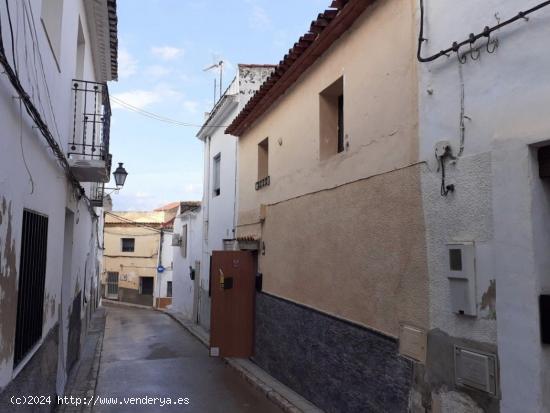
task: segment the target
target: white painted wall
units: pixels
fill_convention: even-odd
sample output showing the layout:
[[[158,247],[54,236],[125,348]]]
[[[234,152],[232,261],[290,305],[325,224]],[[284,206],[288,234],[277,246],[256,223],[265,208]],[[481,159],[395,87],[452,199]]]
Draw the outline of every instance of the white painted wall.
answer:
[[[544,412],[550,408],[548,395],[549,349],[541,346],[537,302],[539,293],[548,290],[548,250],[550,246],[548,188],[538,179],[536,160],[530,145],[550,138],[550,90],[548,40],[550,36],[550,8],[546,8],[529,17],[529,21],[519,21],[495,33],[500,42],[496,53],[490,54],[482,47],[479,60],[460,65],[455,54],[427,64],[419,63],[419,104],[420,158],[428,163],[422,178],[422,185],[427,233],[431,304],[430,309],[431,328],[438,328],[452,336],[498,345],[502,397],[501,412]],[[435,53],[483,29],[497,23],[495,15],[504,20],[538,3],[534,1],[520,2],[508,0],[473,1],[425,0],[426,6],[424,56]],[[458,317],[450,311],[449,286],[445,273],[446,265],[445,241],[466,240],[476,242],[478,318]],[[440,179],[434,156],[434,144],[441,139],[451,140],[455,155],[460,147],[461,78],[464,86],[465,129],[464,153],[454,164],[448,164],[448,179],[456,184],[456,192],[446,197],[439,196]],[[496,321],[481,305],[482,296],[488,289],[490,280],[496,280]],[[485,46],[480,40],[476,45]]]
[[[182,214],[180,209],[174,223],[174,234],[183,235],[184,230],[184,226],[187,226],[187,238],[186,249],[182,246],[176,246],[172,247],[173,253],[173,293],[171,309],[182,314],[187,318],[192,319],[193,315],[194,293],[195,295],[194,282],[190,277],[189,267],[195,268],[196,262],[201,260],[202,256],[202,230],[203,220],[202,211],[200,208],[193,211],[187,211]],[[198,272],[195,277],[200,277]]]
[[[172,237],[173,233],[165,230],[164,232],[162,244],[162,251],[159,263],[165,268],[164,272],[158,273],[155,279],[154,297],[167,297],[167,283],[173,280],[173,256]]]
[[[43,339],[59,321],[63,327],[59,339],[61,347],[57,383],[58,392],[62,393],[66,382],[65,364],[68,322],[68,316],[75,292],[81,289],[83,293],[82,332],[86,331],[86,311],[91,301],[91,285],[97,285],[97,278],[100,252],[97,247],[97,230],[102,231],[102,227],[96,224],[84,201],[77,199],[64,174],[25,111],[20,109],[19,100],[12,98],[15,94],[5,75],[0,75],[0,124],[2,128],[0,159],[0,201],[4,200],[11,209],[11,239],[7,240],[6,220],[0,224],[0,251],[4,252],[6,242],[14,243],[16,251],[16,266],[19,270],[20,247],[23,209],[27,208],[47,215],[49,219],[48,245],[43,332]],[[17,41],[15,45],[17,66],[21,83],[37,107],[62,148],[67,151],[72,130],[71,81],[75,75],[78,26],[79,18],[83,27],[86,43],[83,69],[85,80],[96,80],[83,1],[64,1],[61,29],[61,51],[58,57],[59,69],[48,42],[44,28],[40,20],[42,1],[33,0],[29,3],[17,0],[9,0],[10,10]],[[72,265],[70,283],[62,286],[63,248],[66,207],[74,213],[74,231],[72,245]],[[12,356],[2,357],[0,363],[0,389],[9,383],[32,355],[33,351],[14,373]],[[8,57],[13,66],[5,3],[0,4],[4,44]],[[6,313],[6,308],[1,306],[2,339],[10,339],[5,331],[15,319],[15,312]],[[34,47],[37,53],[33,54],[33,45],[26,17],[32,14],[37,37]],[[8,294],[17,296],[17,291],[0,291],[0,301],[5,301]],[[90,184],[83,184],[84,188],[88,188]],[[4,350],[7,343],[1,343]],[[0,255],[0,261],[4,260],[4,256]]]
[[[199,139],[204,141],[203,209],[204,213],[204,225],[200,281],[200,285],[203,292],[207,292],[209,288],[210,260],[213,251],[224,249],[224,240],[231,240],[235,238],[234,230],[236,223],[236,217],[237,203],[236,192],[238,152],[238,139],[234,136],[225,134],[225,127],[217,127],[208,125],[229,125],[242,109],[272,71],[272,67],[260,65],[239,65],[237,75],[213,110],[212,115],[198,135]],[[216,196],[213,192],[213,160],[219,153],[221,157],[220,182],[220,194]],[[209,328],[209,321],[203,320],[205,328]]]

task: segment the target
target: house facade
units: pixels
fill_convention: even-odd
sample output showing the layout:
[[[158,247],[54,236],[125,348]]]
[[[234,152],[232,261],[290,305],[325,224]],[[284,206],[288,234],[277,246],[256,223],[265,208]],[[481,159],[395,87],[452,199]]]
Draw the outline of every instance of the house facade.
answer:
[[[109,180],[112,156],[109,151],[110,107],[106,82],[117,78],[117,18],[115,1],[9,1],[0,4],[1,35],[0,40],[0,122],[2,129],[0,160],[0,391],[0,411],[14,410],[9,398],[17,395],[63,395],[68,374],[79,357],[82,337],[87,333],[88,322],[99,301],[99,275],[101,270],[103,185]],[[83,106],[95,101],[84,111]]]
[[[334,2],[335,8],[324,11],[283,59],[272,74],[226,131],[239,137],[237,239],[241,249],[255,250],[263,291],[256,294],[254,362],[326,411],[407,411],[415,364],[424,362],[425,333],[429,325],[429,293],[421,187],[422,163],[419,156],[417,85],[414,5],[409,1],[352,1]]]
[[[171,303],[172,264],[172,229],[177,208],[140,212],[106,212],[105,217],[104,244],[104,263],[102,277],[102,291],[105,298],[132,304],[160,307],[165,307]]]
[[[550,351],[546,337],[548,308],[545,304],[550,290],[549,239],[550,190],[545,170],[550,134],[550,119],[547,108],[550,104],[550,56],[547,51],[547,39],[550,33],[550,7],[545,7],[523,17],[518,15],[541,3],[505,1],[478,3],[474,12],[467,2],[422,1],[424,15],[417,14],[418,30],[423,29],[420,57],[426,60],[457,43],[468,41],[460,49],[440,58],[418,63],[420,155],[429,165],[422,173],[422,188],[426,233],[427,256],[431,295],[426,379],[433,384],[434,403],[449,411],[463,411],[542,412],[549,411]],[[463,366],[458,363],[445,374],[434,372],[432,366],[453,365],[452,349],[466,349],[480,361],[496,365],[493,369],[494,380],[488,380],[488,390],[458,386],[468,394],[457,394],[456,379],[467,383],[469,371],[459,371]],[[462,251],[463,264],[476,263],[471,271],[449,271],[451,250]],[[447,154],[436,159],[433,152],[445,145],[449,146]],[[516,20],[485,36],[484,31],[512,19]],[[457,309],[457,292],[466,297]],[[482,35],[470,45],[470,33]],[[454,190],[445,194],[441,189],[453,184]]]
[[[173,298],[171,309],[200,325],[204,326],[209,324],[209,320],[204,320],[209,317],[210,301],[210,290],[208,281],[204,282],[201,276],[203,236],[203,214],[200,202],[192,201],[186,201],[181,203],[174,221],[174,229],[172,241],[173,267]]]
[[[229,125],[275,68],[271,65],[247,64],[239,64],[236,76],[214,107],[197,135],[200,140],[204,142],[204,163],[202,213],[203,225],[200,231],[202,238],[202,253],[200,269],[200,279],[197,285],[198,291],[194,292],[192,296],[196,304],[188,303],[187,308],[198,305],[198,316],[193,318],[205,329],[209,331],[210,321],[210,258],[213,251],[234,248],[237,200],[236,196],[238,151],[236,137],[225,133],[225,126]]]
[[[545,51],[550,9],[546,4],[519,7],[515,1],[490,2],[474,9],[467,3],[350,0],[333,2],[311,25],[225,132],[238,136],[238,213],[236,232],[239,248],[254,251],[262,291],[256,293],[254,362],[326,411],[547,412],[549,320],[548,251],[549,178],[548,83],[549,56]]]

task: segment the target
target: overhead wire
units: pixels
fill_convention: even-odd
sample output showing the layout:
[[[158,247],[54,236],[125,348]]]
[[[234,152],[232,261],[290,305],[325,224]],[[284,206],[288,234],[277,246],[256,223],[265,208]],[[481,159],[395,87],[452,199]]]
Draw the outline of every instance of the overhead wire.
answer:
[[[59,130],[58,125],[54,110],[50,91],[46,77],[45,72],[43,59],[39,46],[36,49],[38,53],[40,66],[43,80],[45,87],[47,96],[47,100],[49,107],[55,130],[57,135],[57,140],[59,144],[61,136]],[[38,43],[38,37],[34,15],[31,4],[30,5],[30,0],[27,0],[28,8],[29,8],[34,32],[34,37],[33,44],[34,42]],[[23,7],[26,11],[25,3],[23,0]]]
[[[119,219],[122,221],[129,223],[135,224],[137,226],[143,227],[150,230],[155,231],[160,233],[161,229],[156,228],[152,226],[146,224],[140,223],[134,220],[121,216],[109,211],[106,211],[105,214],[107,214]],[[160,226],[163,223],[159,223]]]
[[[18,71],[16,61],[15,44],[13,27],[12,22],[10,9],[8,0],[5,0],[5,5],[7,10],[7,14],[10,33],[11,48],[13,65],[14,65],[14,70],[17,75]]]
[[[152,112],[145,110],[130,104],[120,99],[115,96],[110,96],[112,101],[118,104],[126,109],[141,115],[158,121],[177,126],[190,127],[195,127],[199,128],[205,126],[205,125],[190,123],[181,121],[174,119]],[[217,127],[222,128],[226,128],[230,125],[207,125],[206,127],[214,128]]]

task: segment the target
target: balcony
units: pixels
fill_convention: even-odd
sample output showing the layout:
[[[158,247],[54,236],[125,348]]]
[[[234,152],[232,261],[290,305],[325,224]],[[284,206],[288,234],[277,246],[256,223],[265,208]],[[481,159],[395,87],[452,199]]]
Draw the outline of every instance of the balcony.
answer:
[[[73,80],[72,91],[73,119],[72,138],[69,144],[68,157],[71,170],[75,177],[81,182],[105,183],[110,180],[111,158],[109,151],[109,145],[111,110],[108,88],[106,83],[78,80]]]
[[[270,185],[270,176],[267,176],[259,180],[255,183],[255,188],[256,190],[260,190],[260,189]]]
[[[90,202],[92,207],[103,207],[105,196],[105,183],[101,182],[96,182],[91,184],[89,196]]]

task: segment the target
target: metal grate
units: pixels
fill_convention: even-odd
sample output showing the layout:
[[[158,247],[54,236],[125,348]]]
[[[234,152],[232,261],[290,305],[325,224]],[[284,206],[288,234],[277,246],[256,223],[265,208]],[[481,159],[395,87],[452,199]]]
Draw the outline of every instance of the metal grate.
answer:
[[[72,139],[70,143],[69,157],[80,159],[98,159],[108,161],[110,132],[111,110],[108,88],[106,84],[89,81],[79,80],[73,80],[73,124]]]
[[[46,269],[48,222],[48,217],[24,209],[23,217],[18,296],[15,345],[14,354],[14,366],[18,365],[40,339],[42,335],[44,296]]]
[[[255,185],[255,189],[258,190],[262,188],[270,185],[270,176],[268,176],[264,178],[257,181]]]
[[[108,272],[107,275],[107,297],[110,298],[118,298],[118,289],[119,273],[117,272]]]

